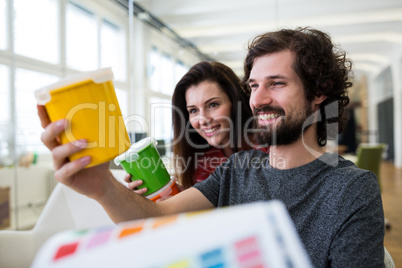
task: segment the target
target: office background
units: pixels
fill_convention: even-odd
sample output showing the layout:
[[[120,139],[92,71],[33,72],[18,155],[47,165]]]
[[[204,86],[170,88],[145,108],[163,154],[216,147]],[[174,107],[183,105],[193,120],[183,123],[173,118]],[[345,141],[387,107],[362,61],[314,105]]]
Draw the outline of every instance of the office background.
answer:
[[[127,126],[131,137],[149,135],[167,143],[172,139],[170,100],[175,84],[190,66],[201,60],[215,60],[223,62],[234,69],[238,75],[242,77],[242,61],[245,55],[247,42],[257,34],[284,26],[312,26],[328,32],[347,52],[354,62],[355,84],[350,93],[352,101],[349,111],[351,118],[349,131],[338,139],[352,154],[358,143],[386,143],[388,148],[384,157],[397,167],[402,168],[402,80],[402,3],[398,1],[319,1],[280,0],[274,1],[210,1],[146,0],[133,2],[121,0],[0,0],[0,167],[0,187],[10,187],[9,194],[12,214],[9,229],[26,229],[33,225],[54,186],[54,180],[51,175],[51,161],[49,153],[39,140],[42,130],[36,112],[36,101],[33,94],[34,90],[72,74],[111,66],[115,76],[114,84],[123,114],[130,122]],[[166,155],[171,154],[170,149],[166,147]]]

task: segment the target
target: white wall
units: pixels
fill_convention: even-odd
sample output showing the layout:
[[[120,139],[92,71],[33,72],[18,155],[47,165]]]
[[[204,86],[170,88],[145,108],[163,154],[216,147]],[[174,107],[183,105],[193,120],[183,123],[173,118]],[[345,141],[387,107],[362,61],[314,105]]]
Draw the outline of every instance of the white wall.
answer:
[[[375,76],[371,76],[369,79],[368,88],[368,120],[370,130],[378,130],[377,105],[382,101],[393,96],[394,106],[394,165],[398,168],[402,168],[402,93],[402,48],[395,48],[392,54],[392,59],[389,66],[388,66],[380,73]],[[373,143],[378,142],[374,136],[369,141]]]
[[[395,159],[394,163],[397,168],[402,168],[402,49],[398,49],[400,50],[396,52],[396,56],[392,63],[393,90],[394,100],[394,127]]]

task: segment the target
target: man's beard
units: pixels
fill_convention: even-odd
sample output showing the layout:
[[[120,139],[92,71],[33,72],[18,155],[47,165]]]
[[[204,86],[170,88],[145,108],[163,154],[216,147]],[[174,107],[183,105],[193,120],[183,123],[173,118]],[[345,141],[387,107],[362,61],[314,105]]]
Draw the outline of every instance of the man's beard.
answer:
[[[255,142],[260,146],[284,145],[288,145],[293,143],[297,141],[302,135],[312,124],[304,125],[307,119],[313,112],[313,111],[308,103],[305,104],[305,109],[299,112],[303,112],[305,113],[296,119],[289,115],[284,117],[285,112],[281,109],[277,108],[268,107],[261,109],[254,109],[254,116],[255,114],[253,125]],[[258,117],[256,116],[260,110],[265,111],[273,111],[276,113],[281,115],[279,124],[258,125]]]

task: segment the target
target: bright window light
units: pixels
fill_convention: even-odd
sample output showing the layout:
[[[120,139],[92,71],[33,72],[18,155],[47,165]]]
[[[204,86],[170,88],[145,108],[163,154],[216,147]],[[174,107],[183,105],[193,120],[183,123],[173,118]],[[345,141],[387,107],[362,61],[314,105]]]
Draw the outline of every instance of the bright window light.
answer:
[[[173,60],[171,56],[166,54],[162,54],[154,47],[151,51],[149,55],[149,67],[148,74],[150,86],[151,90],[157,92],[167,95],[172,96],[175,86],[175,65]]]
[[[47,148],[41,143],[40,135],[43,131],[39,119],[37,115],[36,100],[34,96],[34,91],[37,89],[52,83],[58,81],[58,77],[56,76],[20,68],[16,68],[15,84],[16,96],[17,128],[16,141],[18,148],[23,148],[27,151],[48,152]]]
[[[81,71],[86,71],[98,69],[98,50],[97,35],[98,37],[96,16],[91,12],[80,6],[71,2],[68,2],[66,8],[66,59],[68,67]]]
[[[189,68],[184,65],[185,64],[179,61],[180,62],[176,62],[175,67],[174,74],[175,72],[175,84],[177,84],[184,75],[188,72]]]
[[[154,98],[150,98],[151,120],[151,136],[158,140],[164,140],[169,143],[172,139],[172,135],[173,131],[172,126],[172,107],[170,101],[167,99],[152,97]]]
[[[15,14],[14,27],[14,38],[15,52],[18,54],[51,63],[59,63],[59,57],[58,46],[60,38],[58,34],[59,30],[59,25],[58,20],[59,16],[58,7],[58,1],[54,0],[37,0],[33,1],[19,0],[14,0],[14,10]]]
[[[120,108],[121,112],[122,112],[123,118],[125,118],[129,115],[128,112],[128,96],[127,91],[122,89],[116,88],[115,87],[116,94]]]
[[[9,69],[7,66],[3,65],[0,64],[0,81],[2,81],[0,85],[0,122],[2,123],[8,120],[9,120],[10,115],[9,88],[10,87],[9,80]]]
[[[5,159],[10,159],[10,152],[9,143],[11,136],[9,125],[10,121],[10,113],[9,90],[10,83],[9,78],[9,68],[4,65],[0,65],[0,81],[2,81],[0,88],[0,161],[5,163]]]
[[[172,95],[174,90],[174,63],[172,59],[169,55],[163,54],[161,58],[161,82],[160,89],[161,87],[161,92],[167,95]]]
[[[7,34],[7,29],[8,23],[6,14],[6,0],[0,0],[0,42],[0,49],[5,50],[7,47],[7,39],[8,41]]]
[[[120,28],[107,20],[103,20],[101,26],[101,39],[100,43],[101,49],[101,67],[112,67],[113,72],[116,80],[122,81],[126,80],[126,57],[125,40],[124,31]]]
[[[160,60],[161,55],[160,55],[159,51],[155,48],[153,48],[150,53],[149,56],[149,64],[148,75],[149,79],[150,87],[152,91],[159,92],[161,91],[160,86],[161,77]]]

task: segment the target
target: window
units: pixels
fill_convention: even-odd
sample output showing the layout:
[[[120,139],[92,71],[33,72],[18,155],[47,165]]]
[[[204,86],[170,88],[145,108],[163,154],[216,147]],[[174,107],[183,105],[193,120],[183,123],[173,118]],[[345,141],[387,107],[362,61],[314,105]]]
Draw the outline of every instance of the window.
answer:
[[[9,85],[9,69],[7,66],[3,65],[0,64],[0,81],[2,81],[0,85],[0,122],[2,123],[8,120],[9,120],[10,115],[9,92],[10,83]]]
[[[59,40],[58,29],[59,31],[58,14],[58,2],[55,0],[37,0],[33,1],[19,0],[14,0],[14,9],[15,13],[14,28],[14,37],[15,53],[36,59],[55,64],[59,62],[58,44]],[[42,12],[33,12],[38,10],[39,6],[41,11]],[[46,17],[42,15],[46,13]]]
[[[124,118],[125,118],[129,115],[128,112],[128,95],[126,90],[123,90],[115,87],[116,96],[118,100],[120,109],[122,113],[123,117]]]
[[[7,34],[7,28],[8,24],[6,12],[7,7],[6,4],[6,0],[0,0],[0,43],[0,49],[5,50],[7,47],[7,39],[8,41]]]
[[[126,31],[127,23],[126,12],[119,9],[119,4],[115,8],[109,8],[111,4],[104,1],[91,0],[0,0],[0,167],[5,167],[12,170],[13,178],[12,191],[37,192],[28,184],[20,184],[20,169],[15,168],[24,163],[18,161],[24,158],[28,160],[36,153],[37,164],[51,166],[51,159],[50,152],[41,141],[40,137],[43,130],[37,115],[35,90],[58,81],[61,77],[83,71],[95,70],[104,67],[112,67],[115,79],[119,87],[116,91],[123,117],[128,115],[128,81]],[[12,211],[11,219],[19,219],[12,222],[12,229],[26,228],[31,227],[31,216],[40,213],[39,207],[34,206],[29,209],[30,205],[38,203],[45,199],[27,200],[17,200]],[[45,187],[51,190],[52,185],[39,185],[39,190]]]
[[[149,57],[149,73],[148,75],[150,83],[150,87],[152,91],[161,93],[167,95],[172,96],[175,87],[174,66],[174,62],[171,56],[166,54],[162,54],[154,47],[151,51]]]
[[[175,83],[177,84],[180,80],[187,72],[189,69],[181,61],[177,61],[175,65]]]
[[[156,47],[153,47],[150,52],[149,57],[149,63],[148,76],[151,90],[156,93],[150,95],[149,104],[150,102],[151,125],[151,136],[158,140],[164,140],[168,146],[171,142],[173,137],[171,105],[171,97],[173,94],[176,84],[189,69],[181,62],[177,62],[169,55],[164,53],[160,53]]]
[[[126,63],[125,42],[124,31],[120,28],[107,20],[104,19],[101,24],[101,38],[100,42],[101,50],[101,67],[112,67],[113,72],[116,80],[122,81],[126,80]]]
[[[8,160],[11,162],[9,143],[10,138],[9,131],[10,112],[9,91],[9,85],[10,87],[9,78],[9,68],[4,65],[0,65],[0,81],[3,81],[0,85],[0,165],[9,164],[4,162]]]
[[[99,65],[98,62],[98,48],[97,37],[98,35],[96,17],[93,13],[82,7],[71,2],[68,2],[66,9],[66,54],[68,67],[81,71],[85,71],[97,69]]]
[[[150,99],[151,119],[151,136],[158,140],[164,140],[168,143],[170,143],[172,139],[173,135],[172,124],[172,112],[171,114],[172,108],[171,103],[168,99],[156,98],[155,97]]]
[[[159,92],[160,90],[159,85],[160,83],[161,71],[159,67],[160,54],[157,48],[153,47],[150,53],[149,58],[149,69],[148,74],[150,87],[152,91]]]
[[[49,152],[41,142],[40,136],[43,131],[37,114],[36,104],[36,100],[34,96],[34,91],[39,88],[58,81],[58,77],[53,75],[46,74],[21,68],[17,68],[16,71],[15,81],[17,121],[17,125],[16,142],[19,148],[24,148],[23,151]],[[20,154],[24,152],[16,152]]]
[[[161,62],[160,66],[161,70],[161,76],[160,87],[161,91],[160,92],[165,94],[168,95],[172,95],[174,90],[175,85],[174,84],[174,63],[172,59],[169,55],[165,54],[164,53],[161,57]]]

